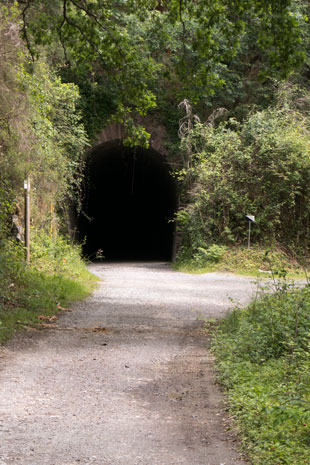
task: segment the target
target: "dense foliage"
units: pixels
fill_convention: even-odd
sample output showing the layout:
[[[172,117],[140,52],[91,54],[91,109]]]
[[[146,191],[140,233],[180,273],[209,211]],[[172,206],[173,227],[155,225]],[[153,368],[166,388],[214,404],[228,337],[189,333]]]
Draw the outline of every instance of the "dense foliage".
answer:
[[[267,244],[280,244],[296,251],[302,248],[309,250],[310,242],[310,191],[308,182],[310,174],[310,140],[308,112],[309,108],[309,94],[292,87],[279,90],[279,105],[252,114],[242,124],[233,119],[223,122],[216,128],[208,122],[205,124],[197,123],[183,140],[184,152],[190,150],[189,168],[185,174],[190,180],[191,189],[188,206],[179,212],[177,216],[183,231],[183,253],[194,254],[212,244],[241,244],[247,241],[247,223],[245,218],[247,214],[255,215],[256,221],[252,229],[252,237],[254,241]]]
[[[0,112],[1,129],[0,136],[0,144],[1,192],[4,197],[3,202],[7,206],[2,212],[8,209],[8,204],[13,203],[22,211],[22,200],[23,180],[30,175],[34,189],[32,193],[33,201],[33,219],[35,223],[44,221],[52,203],[61,209],[64,200],[80,182],[79,170],[87,141],[87,137],[76,108],[78,97],[78,89],[72,84],[62,83],[60,79],[42,58],[30,66],[29,56],[20,39],[16,22],[16,12],[9,13],[6,7],[1,7],[0,14],[1,67],[0,72],[1,99]]]
[[[274,295],[265,295],[251,304],[248,308],[234,311],[220,324],[214,339],[214,349],[217,355],[221,382],[226,386],[233,415],[244,440],[245,451],[255,465],[272,465],[276,464],[299,465],[307,463],[309,458],[310,392],[310,354],[309,339],[310,329],[309,310],[310,300],[309,285],[301,290],[296,290],[286,283],[282,284],[277,283]]]
[[[263,80],[270,75],[285,76],[306,58],[301,29],[306,25],[306,11],[298,2],[289,0],[264,1],[260,0],[218,0],[214,1],[200,0],[194,2],[190,0],[129,0],[59,0],[52,2],[44,0],[19,1],[22,35],[34,62],[44,49],[50,60],[64,78],[80,85],[84,97],[83,106],[86,123],[90,117],[92,122],[88,127],[94,137],[100,123],[105,123],[113,117],[125,124],[134,142],[145,143],[145,137],[132,137],[131,130],[135,121],[158,105],[160,110],[167,107],[167,103],[175,108],[177,102],[186,98],[203,106],[210,106],[210,96],[226,82],[237,98],[239,83],[235,80],[244,78],[235,69],[241,69],[245,76],[248,69],[254,67]],[[241,53],[237,66],[234,65],[236,53]],[[100,98],[103,108],[99,108],[95,95]]]
[[[0,339],[6,339],[19,326],[38,325],[38,313],[52,314],[70,299],[83,297],[90,288],[85,268],[79,257],[79,248],[71,245],[58,234],[59,227],[65,223],[66,209],[72,199],[78,204],[86,148],[106,125],[117,120],[127,128],[127,144],[148,146],[149,136],[143,126],[144,118],[149,114],[166,126],[171,150],[177,154],[178,177],[183,187],[181,198],[184,207],[176,214],[182,241],[181,256],[194,260],[200,266],[219,262],[232,244],[244,244],[247,232],[245,214],[256,215],[257,221],[253,229],[253,240],[264,244],[277,243],[296,252],[310,250],[310,142],[309,112],[310,108],[309,3],[301,0],[1,0],[0,8]],[[247,310],[233,313],[222,325],[215,343],[221,362],[222,381],[232,390],[231,401],[250,446],[250,453],[255,463],[300,465],[308,460],[309,436],[309,320],[307,310],[310,304],[309,287],[302,291],[277,289],[277,293],[251,305]],[[23,181],[28,175],[32,183],[32,267],[25,267],[22,237],[12,234],[12,218],[21,223],[23,219]],[[249,253],[241,248],[241,254],[230,257],[231,262],[251,269]],[[194,105],[204,124],[192,113],[183,118],[181,100],[188,110],[190,101]],[[177,138],[179,118],[181,127],[181,147]],[[254,249],[251,256],[261,258],[259,250]]]
[[[221,100],[231,108],[237,100],[250,99],[248,90],[241,92],[240,82],[255,81],[259,89],[273,76],[284,77],[304,61],[306,49],[303,40],[307,35],[307,7],[301,2],[286,0],[267,2],[259,0],[235,1],[218,0],[214,2],[203,0],[196,1],[118,0],[58,0],[54,2],[43,0],[2,0],[1,5],[2,87],[7,90],[1,93],[1,164],[2,176],[0,194],[7,206],[0,214],[10,217],[12,208],[21,211],[20,198],[23,177],[31,175],[34,187],[34,221],[49,224],[55,203],[62,208],[67,198],[79,189],[84,154],[88,138],[92,140],[107,122],[120,121],[127,127],[127,144],[148,145],[148,135],[144,128],[142,119],[150,110],[165,124],[170,135],[176,136],[176,127],[179,116],[177,104],[180,99],[187,98],[196,103],[203,116],[214,108],[215,100]],[[265,102],[269,102],[272,98],[267,90]],[[77,105],[83,118],[82,126]],[[173,150],[179,150],[175,141]],[[230,95],[228,102],[223,95]]]
[[[61,237],[52,238],[42,230],[35,233],[32,243],[32,267],[25,267],[23,247],[14,241],[7,240],[1,244],[0,253],[0,343],[7,340],[19,329],[31,330],[31,328],[41,329],[44,325],[44,321],[48,321],[51,316],[53,321],[57,319],[56,314],[73,301],[84,298],[92,291],[96,279],[88,272],[85,263],[81,260],[80,248],[69,243]]]
[[[87,137],[76,108],[79,96],[77,87],[72,84],[63,83],[42,57],[32,64],[29,54],[20,37],[18,19],[19,11],[13,8],[9,10],[1,4],[0,14],[0,198],[0,341],[4,340],[14,332],[17,326],[38,322],[38,314],[54,314],[57,310],[57,305],[65,305],[70,300],[83,297],[90,291],[89,277],[79,254],[79,249],[73,248],[57,235],[59,223],[55,213],[65,215],[67,201],[77,194],[81,180],[82,157],[87,143]],[[23,243],[23,180],[29,176],[32,184],[31,196],[32,228],[39,231],[36,235],[32,234],[32,268],[25,267]]]

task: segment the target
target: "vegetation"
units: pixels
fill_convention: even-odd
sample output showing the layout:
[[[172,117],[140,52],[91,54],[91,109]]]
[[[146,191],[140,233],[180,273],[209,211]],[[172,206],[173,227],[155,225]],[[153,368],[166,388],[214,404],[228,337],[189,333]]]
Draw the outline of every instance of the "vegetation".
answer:
[[[235,94],[236,80],[231,74],[231,67],[237,53],[241,52],[241,69],[245,65],[244,61],[251,60],[251,67],[254,63],[263,80],[270,75],[283,77],[302,63],[305,57],[305,46],[302,32],[306,26],[306,12],[302,3],[289,0],[273,1],[242,0],[209,2],[204,0],[197,1],[121,0],[57,0],[52,3],[41,0],[19,1],[21,32],[33,61],[42,54],[42,48],[48,55],[49,61],[58,67],[60,75],[66,80],[78,83],[83,97],[82,106],[86,124],[92,138],[111,119],[123,122],[127,128],[131,143],[147,143],[147,139],[138,120],[158,105],[158,110],[171,106],[175,108],[178,102],[186,98],[202,106],[210,105],[210,96],[227,82]],[[140,135],[135,130],[138,126],[141,130]]]
[[[148,147],[150,137],[142,125],[148,115],[167,127],[167,145],[175,155],[181,207],[176,216],[181,235],[178,263],[183,269],[224,270],[252,273],[258,269],[268,272],[283,268],[296,274],[298,256],[306,262],[310,252],[310,125],[310,56],[309,3],[302,0],[72,0],[1,0],[0,10],[0,340],[4,341],[19,327],[39,326],[39,320],[60,310],[71,300],[85,296],[94,284],[80,258],[80,250],[65,239],[70,206],[80,209],[85,153],[103,127],[113,122],[122,123],[126,129],[124,144]],[[307,310],[310,303],[309,287],[298,291],[285,284],[243,310],[236,310],[221,323],[214,341],[222,381],[229,390],[232,408],[253,464],[307,464],[309,444],[309,316]],[[30,175],[34,188],[32,192],[32,265],[25,265],[23,242],[23,180]],[[247,230],[245,214],[255,215],[251,250],[246,250]]]
[[[20,40],[16,20],[16,11],[9,11],[3,5],[0,10],[0,34],[2,61],[0,76],[1,93],[0,118],[1,123],[0,146],[1,189],[3,197],[17,209],[22,210],[22,200],[23,180],[29,175],[35,188],[32,193],[33,199],[33,220],[36,225],[43,217],[46,221],[51,204],[63,209],[63,200],[71,197],[74,189],[78,188],[81,178],[80,174],[83,153],[87,144],[87,135],[81,123],[79,114],[76,108],[79,96],[76,86],[72,84],[64,84],[43,59],[30,66],[28,53]]]
[[[24,263],[24,248],[12,241],[7,241],[1,246],[0,261],[0,342],[5,341],[20,328],[34,327],[40,329],[43,325],[44,317],[53,316],[67,306],[69,302],[86,297],[94,287],[96,278],[88,272],[85,264],[81,259],[79,246],[74,247],[61,237],[50,238],[47,234],[41,231],[35,234],[32,252],[32,267],[26,267]]]
[[[217,356],[220,382],[227,388],[231,413],[242,438],[245,452],[254,465],[272,465],[276,464],[299,465],[309,463],[310,391],[310,348],[309,344],[310,324],[309,314],[310,296],[310,289],[308,285],[300,291],[287,282],[275,282],[275,287],[271,289],[274,293],[265,293],[245,309],[236,309],[220,323],[213,341],[213,347]]]
[[[179,271],[194,273],[219,272],[237,273],[242,275],[258,277],[264,278],[269,277],[274,273],[278,273],[279,270],[289,278],[297,278],[304,279],[309,270],[308,261],[300,258],[296,259],[284,251],[278,248],[271,248],[267,249],[261,246],[255,245],[248,249],[247,246],[226,246],[214,244],[207,248],[199,247],[194,255],[189,258],[187,254],[181,252],[173,266]]]
[[[17,20],[18,11],[14,8],[10,10],[1,4],[0,13],[0,43],[1,57],[0,80],[0,168],[1,172],[0,189],[0,341],[6,340],[17,327],[37,321],[37,315],[56,313],[57,308],[67,304],[71,300],[85,296],[90,290],[91,279],[79,256],[79,250],[67,244],[57,233],[66,214],[66,203],[75,196],[78,191],[81,180],[82,157],[87,143],[87,136],[77,111],[78,91],[75,85],[62,83],[60,79],[43,58],[30,65],[29,55],[19,36]],[[33,228],[38,230],[38,234],[33,234],[32,249],[32,267],[26,267],[24,259],[22,219],[23,215],[23,181],[29,175],[35,188],[32,192],[32,218]],[[48,240],[50,232],[53,238]]]
[[[288,85],[279,89],[277,104],[265,110],[253,113],[241,123],[232,118],[219,124],[216,128],[209,122],[202,124],[197,122],[183,140],[184,151],[188,151],[188,170],[180,172],[190,186],[189,197],[186,207],[177,212],[177,220],[182,230],[182,248],[180,259],[189,259],[198,262],[214,244],[227,246],[245,244],[248,237],[246,214],[255,215],[256,220],[252,228],[252,242],[269,246],[281,246],[295,256],[309,250],[310,239],[309,220],[310,191],[308,181],[310,173],[310,148],[308,108],[309,94]],[[298,99],[303,102],[296,105]]]

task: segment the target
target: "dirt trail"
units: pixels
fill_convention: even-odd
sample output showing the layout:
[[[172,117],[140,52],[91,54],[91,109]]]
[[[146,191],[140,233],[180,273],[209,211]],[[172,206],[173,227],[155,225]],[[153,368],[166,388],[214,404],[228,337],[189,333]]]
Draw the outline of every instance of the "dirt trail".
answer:
[[[206,347],[206,337],[200,317],[221,317],[231,304],[229,298],[247,302],[255,288],[248,278],[216,274],[190,275],[173,272],[165,263],[135,263],[129,264],[93,264],[90,270],[100,277],[99,287],[91,298],[74,306],[71,312],[63,313],[55,329],[40,331],[30,331],[0,351],[0,465],[235,465],[243,465],[232,440],[225,431],[225,420],[219,391],[214,382],[211,356]]]

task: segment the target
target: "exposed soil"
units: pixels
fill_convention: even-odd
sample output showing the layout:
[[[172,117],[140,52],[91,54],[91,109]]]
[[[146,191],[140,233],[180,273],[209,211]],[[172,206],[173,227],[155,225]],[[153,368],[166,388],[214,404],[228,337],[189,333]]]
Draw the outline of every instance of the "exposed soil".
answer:
[[[204,330],[202,317],[221,318],[232,304],[229,298],[246,303],[256,288],[249,278],[217,274],[191,275],[174,272],[165,263],[93,264],[90,270],[100,277],[99,286],[92,297],[73,306],[70,312],[64,312],[50,330],[29,330],[15,338],[8,346],[0,350],[0,465],[208,465],[245,465],[238,453],[237,443],[227,430],[227,420],[219,387],[215,383],[212,357],[207,348],[208,338]]]

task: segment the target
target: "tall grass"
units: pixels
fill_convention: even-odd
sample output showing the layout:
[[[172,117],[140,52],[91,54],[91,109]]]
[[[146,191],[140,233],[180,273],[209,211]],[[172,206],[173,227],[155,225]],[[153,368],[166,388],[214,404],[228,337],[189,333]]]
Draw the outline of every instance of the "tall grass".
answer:
[[[22,246],[13,241],[6,240],[1,243],[0,252],[0,341],[5,341],[19,329],[24,326],[38,323],[38,315],[53,315],[72,301],[84,298],[92,291],[96,279],[89,273],[85,264],[81,258],[79,247],[72,245],[59,235],[52,239],[43,232],[33,232],[32,253],[32,262],[30,266],[26,265],[24,258],[24,251]]]
[[[298,290],[285,282],[274,294],[264,295],[244,309],[236,309],[219,324],[213,340],[213,348],[216,354],[220,380],[227,389],[231,412],[243,440],[244,449],[254,465],[304,465],[310,463],[309,449],[310,445],[310,286]]]
[[[181,250],[174,266],[177,270],[181,271],[194,273],[215,272],[234,272],[242,275],[257,276],[269,276],[272,272],[284,269],[286,270],[286,274],[292,277],[304,277],[305,265],[301,263],[303,260],[298,260],[279,248],[266,247],[254,245],[249,249],[243,246],[237,246],[227,247],[214,244],[205,250],[201,246],[194,255],[189,255],[186,250],[182,252]]]

